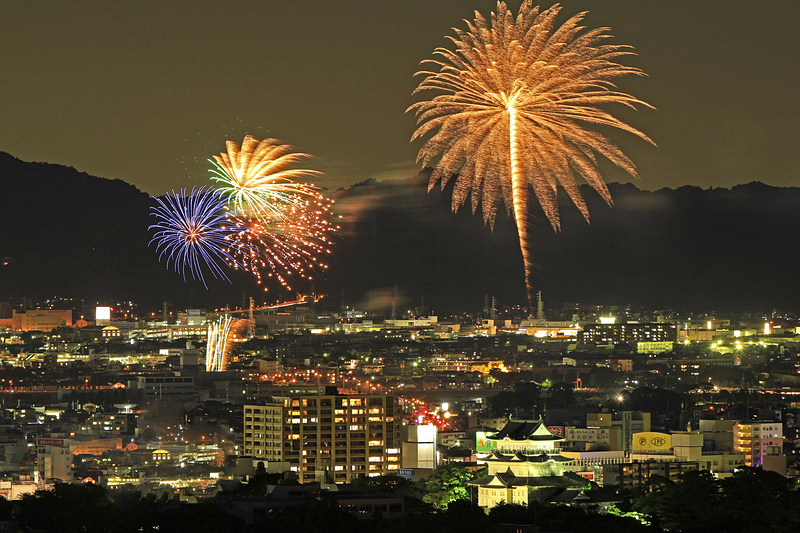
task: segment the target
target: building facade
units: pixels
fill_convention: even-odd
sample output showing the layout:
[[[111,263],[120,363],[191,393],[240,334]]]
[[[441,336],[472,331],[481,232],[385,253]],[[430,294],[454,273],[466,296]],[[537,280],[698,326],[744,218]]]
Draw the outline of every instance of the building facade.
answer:
[[[783,431],[781,422],[751,422],[745,423],[739,422],[734,427],[734,451],[745,456],[745,462],[747,466],[762,466],[764,456],[771,455],[781,455],[783,451]]]
[[[393,395],[304,395],[273,397],[271,401],[252,405],[245,405],[243,454],[268,461],[287,461],[300,482],[345,483],[358,476],[377,476],[396,472],[400,467],[400,424]]]
[[[583,331],[578,333],[578,342],[585,344],[613,344],[630,343],[634,345],[641,343],[666,342],[675,342],[677,338],[677,328],[675,324],[663,323],[644,323],[638,324],[628,323],[626,324],[590,324],[584,327]]]

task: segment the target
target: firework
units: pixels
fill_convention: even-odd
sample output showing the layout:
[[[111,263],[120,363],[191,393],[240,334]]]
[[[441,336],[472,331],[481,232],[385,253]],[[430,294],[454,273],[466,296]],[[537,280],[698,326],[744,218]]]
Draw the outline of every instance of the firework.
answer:
[[[152,215],[160,219],[158,223],[150,226],[149,230],[156,230],[149,244],[155,243],[160,259],[166,258],[168,269],[170,265],[186,279],[187,269],[194,280],[199,278],[207,288],[203,272],[209,270],[214,277],[230,281],[223,270],[223,266],[239,263],[232,252],[243,253],[244,243],[232,243],[230,239],[236,232],[234,227],[227,221],[223,202],[219,195],[210,188],[202,187],[196,191],[194,187],[189,195],[184,188],[179,194],[174,191],[163,198],[156,198],[158,206],[152,208]]]
[[[580,26],[584,13],[572,17],[559,28],[554,23],[560,9],[557,5],[540,12],[529,0],[524,1],[516,18],[502,1],[489,21],[476,12],[475,22],[467,21],[468,31],[455,29],[455,51],[439,47],[434,52],[440,59],[424,61],[433,65],[433,70],[417,73],[426,76],[415,91],[434,90],[442,93],[429,100],[416,103],[408,109],[416,112],[418,126],[411,141],[435,131],[419,151],[418,160],[425,166],[438,157],[429,185],[429,191],[440,181],[442,189],[456,175],[452,201],[453,211],[463,205],[470,193],[473,213],[481,202],[484,220],[492,226],[499,206],[503,203],[517,225],[524,265],[528,298],[532,298],[531,276],[533,265],[528,248],[527,223],[527,197],[531,188],[555,231],[560,229],[556,186],[561,185],[588,221],[588,211],[576,181],[576,173],[584,179],[611,205],[611,196],[597,168],[596,155],[603,156],[633,176],[638,177],[633,163],[606,137],[588,129],[587,125],[611,126],[634,134],[651,143],[649,137],[600,109],[601,104],[618,103],[630,107],[650,105],[616,89],[611,80],[628,74],[644,75],[639,69],[618,64],[615,59],[632,53],[630,46],[602,44],[609,36],[607,27],[586,31]]]
[[[231,210],[240,215],[262,220],[265,224],[272,224],[285,217],[285,207],[303,203],[304,196],[313,196],[318,192],[314,186],[297,182],[296,180],[319,175],[318,171],[294,168],[293,166],[309,156],[305,154],[294,152],[293,147],[275,139],[267,139],[260,141],[247,134],[240,146],[229,140],[226,144],[227,152],[221,154],[210,161],[214,166],[211,179],[220,183],[219,191],[227,200]]]
[[[241,244],[235,251],[231,266],[251,271],[262,283],[262,271],[290,290],[289,280],[295,277],[312,279],[312,272],[328,268],[323,258],[329,251],[329,234],[337,229],[329,223],[332,201],[325,199],[313,184],[300,183],[294,180],[319,175],[318,171],[294,168],[297,163],[311,156],[293,151],[293,147],[275,139],[258,140],[248,134],[240,146],[230,141],[226,142],[227,152],[213,157],[212,179],[221,184],[220,192],[226,198],[229,209],[228,219],[235,229],[233,240]]]
[[[233,334],[247,324],[249,320],[238,319],[234,319],[229,315],[221,315],[214,321],[209,323],[207,333],[206,362],[206,372],[216,372],[223,371],[227,367],[230,345],[230,341]]]
[[[260,284],[262,280],[262,271],[268,271],[266,277],[277,279],[280,284],[290,290],[289,279],[297,277],[313,280],[313,272],[317,270],[325,270],[328,266],[324,258],[330,251],[330,234],[339,228],[330,223],[332,201],[318,194],[312,196],[306,195],[302,202],[280,205],[281,215],[272,218],[269,224],[258,218],[234,215],[230,218],[238,229],[234,239],[243,244],[237,250],[236,263],[254,274]]]

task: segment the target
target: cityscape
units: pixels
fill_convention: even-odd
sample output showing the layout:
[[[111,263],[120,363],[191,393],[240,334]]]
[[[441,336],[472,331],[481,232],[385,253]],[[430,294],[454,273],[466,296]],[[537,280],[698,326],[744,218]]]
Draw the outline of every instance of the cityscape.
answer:
[[[794,144],[800,135],[795,72],[777,57],[797,47],[793,34],[800,11],[788,1],[780,13],[756,10],[742,0],[675,5],[610,1],[536,6],[531,0],[374,3],[367,0],[126,5],[82,0],[73,4],[9,5],[0,60],[13,81],[0,88],[0,186],[4,201],[0,222],[0,531],[27,533],[88,532],[406,532],[800,532],[800,285],[794,272],[800,253],[792,242],[800,207]]]

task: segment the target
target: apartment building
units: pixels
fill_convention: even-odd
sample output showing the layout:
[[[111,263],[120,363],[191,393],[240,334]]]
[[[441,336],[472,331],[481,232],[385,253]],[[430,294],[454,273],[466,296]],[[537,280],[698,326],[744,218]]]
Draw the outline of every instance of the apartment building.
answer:
[[[745,455],[746,466],[760,466],[763,461],[763,457],[767,455],[781,455],[783,451],[783,431],[781,422],[739,422],[734,427],[734,449],[736,453]]]
[[[243,451],[244,455],[271,461],[287,462],[302,484],[314,481],[344,483],[359,475],[376,476],[391,473],[400,469],[400,421],[393,396],[375,394],[353,395],[302,395],[278,396],[259,404],[246,404],[244,412],[244,434]]]

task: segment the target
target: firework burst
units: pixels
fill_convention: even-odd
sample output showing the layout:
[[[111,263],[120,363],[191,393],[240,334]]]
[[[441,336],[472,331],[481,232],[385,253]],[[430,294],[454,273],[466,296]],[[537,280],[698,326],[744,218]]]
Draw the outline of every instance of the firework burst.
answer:
[[[280,206],[281,214],[272,218],[269,224],[262,219],[244,216],[230,216],[237,229],[236,240],[242,244],[236,257],[236,263],[254,274],[260,284],[262,280],[262,271],[267,271],[266,277],[277,279],[280,284],[291,290],[290,279],[298,277],[311,280],[315,271],[328,269],[325,258],[330,252],[330,235],[339,228],[330,223],[332,201],[319,194],[312,196],[307,195],[300,201]]]
[[[211,170],[213,180],[220,183],[219,192],[227,199],[230,209],[239,215],[260,219],[268,225],[286,216],[284,207],[302,203],[304,196],[315,196],[318,191],[315,186],[294,181],[320,175],[318,171],[292,167],[310,155],[295,152],[293,147],[275,139],[266,139],[259,141],[248,134],[240,146],[229,140],[226,144],[227,151],[209,161],[215,166]]]
[[[557,5],[542,11],[526,0],[515,17],[503,1],[488,21],[477,12],[474,22],[467,21],[467,31],[455,29],[454,51],[442,47],[434,50],[439,59],[424,61],[434,69],[417,73],[425,76],[415,92],[434,90],[441,94],[411,106],[419,123],[411,141],[435,131],[419,151],[418,159],[425,167],[438,157],[429,185],[429,191],[440,181],[442,189],[456,175],[452,201],[453,211],[463,205],[470,193],[473,213],[481,203],[484,220],[492,226],[501,203],[516,222],[523,257],[528,298],[532,299],[532,269],[527,230],[527,204],[530,188],[556,232],[560,227],[557,199],[557,185],[563,187],[588,222],[589,214],[576,180],[576,174],[584,179],[611,205],[611,196],[597,168],[596,155],[603,156],[633,176],[638,177],[633,163],[607,137],[588,129],[587,125],[609,126],[629,132],[651,143],[648,137],[598,107],[615,102],[632,108],[649,105],[615,88],[612,79],[629,74],[644,75],[639,69],[618,64],[616,59],[633,53],[629,46],[605,44],[608,28],[586,30],[580,24],[585,14],[578,14],[557,28],[554,21],[561,8]]]
[[[232,242],[231,238],[236,232],[234,227],[228,222],[225,212],[224,203],[220,196],[210,188],[201,187],[197,191],[193,188],[190,194],[183,188],[180,193],[167,194],[162,198],[154,198],[159,205],[152,208],[151,214],[161,220],[148,228],[155,231],[150,243],[155,243],[160,259],[166,257],[167,265],[183,275],[185,281],[187,269],[194,280],[200,279],[207,288],[203,272],[209,270],[214,277],[230,281],[223,269],[224,265],[239,264],[233,255],[246,253],[246,244]]]

